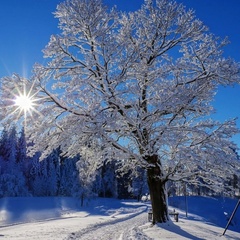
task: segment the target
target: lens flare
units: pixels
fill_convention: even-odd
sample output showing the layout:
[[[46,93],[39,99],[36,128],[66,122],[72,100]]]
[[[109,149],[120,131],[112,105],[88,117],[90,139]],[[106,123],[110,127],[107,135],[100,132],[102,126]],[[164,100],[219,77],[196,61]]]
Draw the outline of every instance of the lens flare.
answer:
[[[42,94],[41,89],[39,86],[37,81],[31,80],[26,79],[28,78],[23,78],[16,74],[12,75],[14,76],[9,77],[5,77],[1,79],[0,88],[0,102],[2,123],[8,125],[15,124],[18,126],[23,126],[27,129],[31,130],[33,124],[40,118],[44,117],[41,112],[44,106],[46,96]]]
[[[27,122],[31,121],[31,122],[35,120],[36,115],[35,114],[42,116],[40,112],[38,110],[39,104],[42,100],[42,96],[40,98],[38,94],[39,92],[35,87],[34,83],[28,82],[26,80],[26,83],[19,84],[19,82],[9,86],[6,83],[4,87],[3,85],[4,93],[5,95],[2,96],[3,100],[3,105],[5,102],[6,112],[6,116],[5,118],[7,122],[10,119],[14,119],[14,121],[18,121],[23,123],[26,129],[27,123]],[[18,77],[17,80],[19,79]]]
[[[22,111],[26,112],[32,110],[35,104],[34,103],[34,99],[31,98],[33,97],[23,94],[24,95],[20,94],[22,95],[16,96],[15,103],[15,105]]]

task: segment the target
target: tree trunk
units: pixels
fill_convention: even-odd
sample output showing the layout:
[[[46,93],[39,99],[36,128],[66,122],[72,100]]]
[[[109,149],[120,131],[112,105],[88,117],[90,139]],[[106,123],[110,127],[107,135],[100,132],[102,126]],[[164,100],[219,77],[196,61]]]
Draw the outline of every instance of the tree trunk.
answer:
[[[84,193],[81,193],[81,198],[80,196],[81,200],[81,207],[83,207],[84,203]]]
[[[150,194],[152,207],[153,215],[153,219],[152,224],[168,222],[167,221],[169,220],[168,215],[167,197],[165,189],[165,183],[166,182],[161,179],[162,174],[161,169],[161,165],[159,161],[158,162],[158,157],[157,155],[147,156],[147,160],[150,165],[150,166],[147,170],[147,177]]]

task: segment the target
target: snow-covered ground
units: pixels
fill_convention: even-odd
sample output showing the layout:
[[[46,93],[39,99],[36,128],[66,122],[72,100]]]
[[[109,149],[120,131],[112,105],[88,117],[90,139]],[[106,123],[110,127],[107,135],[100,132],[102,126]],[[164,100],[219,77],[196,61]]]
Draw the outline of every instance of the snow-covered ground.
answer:
[[[236,205],[236,200],[207,198],[188,198],[187,204],[188,208],[188,218],[186,218],[185,207],[185,198],[178,198],[170,199],[169,202],[180,214],[179,222],[172,221],[168,223],[155,226],[152,226],[147,220],[147,214],[149,203],[144,203],[140,202],[98,198],[87,203],[85,207],[80,207],[78,199],[70,198],[34,198],[4,198],[0,199],[0,240],[4,239],[19,240],[62,240],[87,239],[91,240],[95,239],[100,240],[131,240],[138,239],[142,240],[155,239],[191,239],[195,240],[202,239],[229,239],[240,240],[240,231],[238,218],[240,222],[240,208],[234,220],[234,226],[231,226],[234,231],[228,230],[223,237],[221,236],[223,232],[228,216]]]

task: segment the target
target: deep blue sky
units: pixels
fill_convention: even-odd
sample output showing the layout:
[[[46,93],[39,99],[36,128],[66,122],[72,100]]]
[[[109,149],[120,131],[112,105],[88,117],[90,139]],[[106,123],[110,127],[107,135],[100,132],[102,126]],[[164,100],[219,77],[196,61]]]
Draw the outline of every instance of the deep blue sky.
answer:
[[[57,26],[58,22],[52,14],[56,9],[57,4],[62,0],[0,0],[0,77],[11,75],[15,72],[23,76],[30,76],[32,67],[35,62],[44,63],[42,50],[49,40],[50,35],[58,32]],[[182,3],[188,8],[194,9],[197,17],[207,25],[212,33],[223,38],[228,35],[231,44],[225,48],[225,55],[233,57],[236,61],[240,62],[240,0],[177,0],[177,2]],[[240,117],[240,86],[232,88],[220,88],[214,102],[217,113],[213,116],[222,121],[229,118]],[[143,0],[104,0],[109,6],[117,5],[119,9],[124,11],[133,10],[140,6]],[[240,135],[234,138],[240,145]],[[238,125],[240,128],[240,120],[238,120]]]

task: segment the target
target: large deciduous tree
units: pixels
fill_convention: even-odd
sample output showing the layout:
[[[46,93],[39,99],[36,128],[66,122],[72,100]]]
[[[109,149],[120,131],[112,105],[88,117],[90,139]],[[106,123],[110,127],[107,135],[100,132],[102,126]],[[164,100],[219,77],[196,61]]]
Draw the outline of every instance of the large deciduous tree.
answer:
[[[56,16],[59,20],[60,35],[52,35],[50,41],[44,50],[45,57],[49,59],[47,65],[35,65],[33,80],[43,102],[38,110],[42,113],[34,122],[35,128],[32,136],[37,146],[47,146],[51,149],[61,145],[61,149],[69,155],[77,154],[89,141],[93,150],[102,151],[103,159],[123,159],[123,165],[129,171],[140,167],[147,170],[147,180],[150,192],[153,211],[153,223],[168,221],[166,194],[165,188],[168,180],[200,181],[220,187],[224,180],[234,172],[237,163],[234,151],[236,147],[229,139],[237,131],[233,120],[222,123],[212,120],[208,117],[213,110],[211,104],[219,84],[228,85],[239,81],[239,66],[233,60],[222,57],[222,49],[228,41],[219,39],[209,32],[202,22],[196,19],[192,10],[187,11],[182,5],[170,0],[145,0],[141,8],[135,12],[123,13],[114,9],[108,10],[101,0],[68,0],[57,6]],[[4,77],[6,85],[11,79]]]

